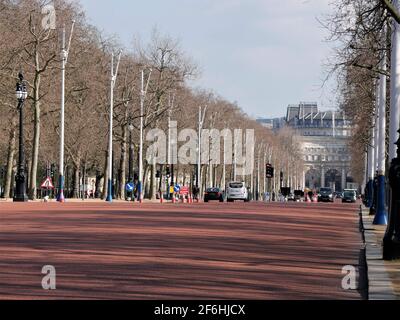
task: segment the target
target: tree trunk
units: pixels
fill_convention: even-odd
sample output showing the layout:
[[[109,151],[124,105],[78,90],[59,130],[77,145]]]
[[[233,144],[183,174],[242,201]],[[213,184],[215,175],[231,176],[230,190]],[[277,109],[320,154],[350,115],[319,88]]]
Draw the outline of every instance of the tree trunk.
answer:
[[[104,177],[99,173],[101,172],[96,172],[96,176],[95,189],[95,193],[94,198],[96,199],[100,198],[101,193],[100,192],[101,179]]]
[[[156,177],[155,179],[156,166],[155,164],[151,164],[150,169],[150,195],[149,195],[151,200],[156,200]]]
[[[15,184],[16,183],[15,178],[17,171],[17,166],[15,158],[14,160],[11,176],[11,185],[10,194],[10,198],[14,198],[14,194],[15,188],[13,187]]]
[[[29,190],[30,176],[30,175],[32,164],[30,156],[26,161],[26,173],[25,171],[26,179],[26,190]]]
[[[108,176],[109,178],[108,169],[108,151],[105,151],[105,159],[104,172],[103,176],[104,176],[103,188],[102,193],[102,199],[106,201],[108,189]]]
[[[40,133],[41,125],[40,120],[40,96],[39,94],[41,77],[39,73],[36,73],[34,84],[34,132],[32,152],[32,168],[30,174],[29,185],[30,183],[29,192],[29,198],[32,200],[36,200],[37,186],[37,176],[38,162],[40,142]]]
[[[185,186],[186,186],[187,180],[186,174],[186,170],[184,167],[183,172],[183,183],[181,183]]]
[[[76,199],[80,198],[80,167],[79,163],[80,163],[79,161],[77,165],[76,163],[74,166],[74,179],[73,194],[73,198]]]
[[[151,167],[146,163],[145,162],[144,168],[144,172],[142,182],[143,180],[143,186],[142,191],[144,195],[145,198],[149,198],[149,192],[150,190],[148,180],[149,167]]]
[[[6,177],[5,181],[4,198],[9,198],[11,195],[12,180],[14,163],[14,158],[16,150],[16,128],[13,126],[10,133],[7,161]],[[13,119],[13,123],[14,125],[14,121]]]

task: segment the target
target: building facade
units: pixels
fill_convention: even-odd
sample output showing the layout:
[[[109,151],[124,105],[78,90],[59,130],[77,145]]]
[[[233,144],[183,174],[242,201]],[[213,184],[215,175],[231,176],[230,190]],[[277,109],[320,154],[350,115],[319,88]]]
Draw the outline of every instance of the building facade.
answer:
[[[284,118],[259,118],[258,117],[257,122],[261,124],[265,127],[273,131],[277,131],[284,127],[286,124],[286,118],[282,117]]]
[[[303,174],[302,185],[303,189],[308,188],[313,190],[317,190],[322,187],[330,187],[335,191],[342,191],[347,188],[355,188],[350,170],[351,166],[351,159],[348,147],[348,143],[351,132],[351,123],[347,121],[344,113],[335,111],[319,111],[317,103],[301,103],[297,105],[290,105],[287,110],[286,123],[290,127],[295,131],[295,138],[300,147],[305,165]]]

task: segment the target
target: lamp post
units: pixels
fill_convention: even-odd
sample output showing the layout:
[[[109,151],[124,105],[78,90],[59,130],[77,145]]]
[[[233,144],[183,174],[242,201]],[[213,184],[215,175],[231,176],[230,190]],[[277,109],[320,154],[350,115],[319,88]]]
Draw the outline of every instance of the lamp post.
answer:
[[[143,201],[142,178],[143,180],[143,147],[144,125],[144,105],[145,99],[151,76],[152,70],[151,68],[150,71],[147,81],[146,89],[145,87],[144,70],[141,71],[141,80],[140,103],[140,136],[139,159],[139,170],[138,185],[139,203],[142,203]]]
[[[375,160],[374,151],[375,153],[374,144],[374,130],[373,128],[370,131],[371,135],[370,142],[368,148],[368,171],[367,196],[368,201],[367,202],[367,207],[371,209],[373,205],[374,187],[374,175],[375,169],[374,158]],[[374,126],[374,122],[373,121],[372,126],[372,127]]]
[[[171,177],[170,186],[174,187],[175,185],[175,174],[174,170],[175,158],[176,156],[174,152],[176,147],[176,143],[175,139],[171,139],[170,144],[171,142],[171,158],[170,169]]]
[[[400,190],[400,141],[399,136],[400,130],[398,130],[399,126],[400,112],[400,91],[398,87],[400,83],[400,25],[394,20],[392,24],[391,77],[390,117],[389,152],[389,160],[392,160],[389,172],[390,193],[389,210],[389,217],[388,226],[383,241],[383,259],[387,260],[400,259],[400,214],[399,216],[400,202],[399,196]],[[398,11],[400,8],[399,0],[394,0],[392,4]]]
[[[197,160],[197,169],[196,186],[199,191],[200,195],[201,193],[201,189],[200,187],[202,183],[201,174],[201,165],[202,161],[201,157],[202,145],[202,132],[204,124],[205,118],[206,113],[208,106],[205,106],[204,110],[200,105],[199,109],[198,130],[198,148],[197,153],[198,151]]]
[[[377,197],[376,210],[376,214],[373,223],[375,225],[387,225],[386,196],[386,179],[385,175],[386,165],[386,92],[387,80],[385,75],[381,73],[379,81],[379,100],[378,123],[377,122],[378,130],[378,139],[377,143],[378,163],[377,167],[378,171],[377,178],[377,188],[376,193]],[[383,56],[381,63],[381,69],[386,71],[386,54],[384,51]]]
[[[27,202],[28,198],[26,194],[26,187],[25,164],[24,144],[23,135],[23,124],[24,116],[23,111],[24,107],[24,103],[28,95],[26,87],[22,73],[19,73],[19,81],[16,86],[16,95],[18,102],[18,108],[20,113],[19,126],[19,150],[18,167],[18,171],[15,179],[16,181],[16,190],[13,201],[16,202]]]
[[[114,96],[114,89],[118,72],[121,56],[121,50],[119,54],[115,74],[114,71],[114,54],[112,54],[111,67],[111,79],[110,102],[110,108],[109,131],[109,139],[108,168],[109,172],[108,183],[108,193],[106,201],[111,203],[113,200],[113,118]]]
[[[132,133],[134,129],[134,127],[131,123],[128,125],[129,137],[129,144],[128,169],[128,183],[132,183],[133,181],[133,167],[132,165],[134,148],[132,138]],[[131,198],[132,200],[134,199],[133,190],[132,193]]]
[[[396,143],[399,137],[398,130],[397,132],[400,119],[400,92],[399,88],[400,80],[400,25],[395,21],[393,21],[392,26],[392,39],[391,44],[392,48],[391,53],[391,78],[390,85],[391,83],[390,98],[390,117],[389,140],[389,159],[390,161],[396,157],[397,148]],[[393,0],[393,5],[399,12],[400,8],[400,0]]]
[[[65,202],[64,189],[65,180],[64,175],[64,143],[65,131],[64,127],[65,121],[65,71],[68,60],[68,57],[71,44],[75,21],[72,22],[72,24],[68,46],[66,49],[66,40],[65,27],[63,28],[62,37],[62,44],[61,57],[62,63],[61,70],[62,74],[61,78],[61,99],[60,122],[60,144],[59,167],[59,192],[57,197],[57,201],[61,203]]]

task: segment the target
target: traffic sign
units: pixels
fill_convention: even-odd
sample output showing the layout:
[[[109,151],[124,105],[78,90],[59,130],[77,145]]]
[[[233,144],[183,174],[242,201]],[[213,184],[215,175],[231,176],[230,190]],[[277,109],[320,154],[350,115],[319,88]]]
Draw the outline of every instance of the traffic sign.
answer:
[[[53,186],[52,179],[49,177],[47,177],[43,183],[41,185],[41,189],[54,189],[54,184]]]
[[[135,187],[134,183],[127,183],[126,185],[126,189],[128,192],[132,192],[133,191]]]
[[[185,186],[181,188],[179,192],[181,195],[189,195],[189,187],[187,187]]]
[[[178,185],[177,184],[174,188],[174,192],[177,193],[179,193],[181,189],[182,188]]]

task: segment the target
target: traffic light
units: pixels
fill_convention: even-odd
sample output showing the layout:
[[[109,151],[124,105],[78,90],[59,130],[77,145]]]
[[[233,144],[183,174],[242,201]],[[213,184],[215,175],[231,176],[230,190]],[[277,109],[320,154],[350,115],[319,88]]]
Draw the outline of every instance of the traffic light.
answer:
[[[55,164],[51,164],[50,172],[50,176],[53,178],[54,178],[56,169],[56,165]]]
[[[169,167],[166,167],[166,175],[168,178],[171,174],[170,169]]]
[[[280,175],[280,181],[283,182],[284,178],[284,174],[281,170]]]
[[[271,164],[267,164],[266,169],[266,177],[270,179],[273,178],[274,178],[274,168]]]

